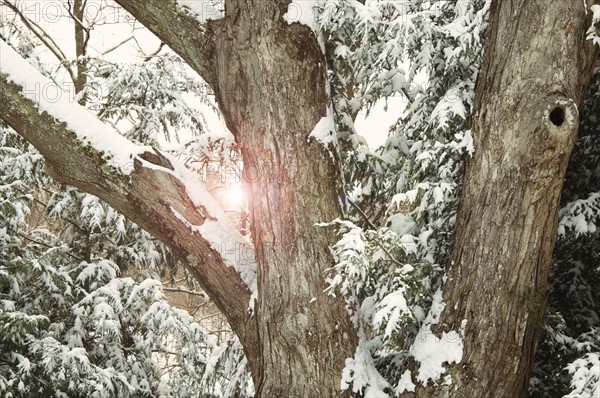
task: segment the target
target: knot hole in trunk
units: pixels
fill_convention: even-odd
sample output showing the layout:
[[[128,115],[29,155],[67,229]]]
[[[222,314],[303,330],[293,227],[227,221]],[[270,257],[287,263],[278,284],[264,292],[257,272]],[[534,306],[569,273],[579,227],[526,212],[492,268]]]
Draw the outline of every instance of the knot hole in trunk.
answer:
[[[565,111],[563,107],[561,106],[557,106],[550,112],[549,117],[550,121],[556,126],[560,126],[564,123],[565,119]]]

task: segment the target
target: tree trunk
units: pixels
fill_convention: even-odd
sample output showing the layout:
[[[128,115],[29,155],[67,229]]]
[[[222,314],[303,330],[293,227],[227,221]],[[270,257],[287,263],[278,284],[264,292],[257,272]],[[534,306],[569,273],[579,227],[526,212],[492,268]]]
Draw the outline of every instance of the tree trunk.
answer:
[[[314,35],[308,27],[299,24],[287,25],[281,17],[287,8],[285,2],[255,1],[250,7],[227,8],[229,17],[208,26],[214,29],[215,47],[213,88],[226,121],[241,148],[244,162],[243,182],[249,201],[252,239],[255,246],[258,269],[258,307],[259,341],[243,344],[258,344],[260,348],[259,366],[253,370],[257,397],[340,397],[340,378],[345,359],[353,355],[356,344],[355,332],[343,302],[325,294],[325,271],[334,264],[328,246],[335,241],[334,230],[315,226],[320,222],[332,220],[340,216],[337,196],[340,175],[328,151],[319,143],[308,139],[311,130],[326,113],[327,97],[325,90],[326,67],[324,57]]]
[[[311,142],[308,136],[321,117],[325,116],[328,98],[325,90],[326,66],[324,57],[315,36],[306,25],[288,24],[282,19],[290,0],[227,0],[225,18],[207,22],[206,28],[173,4],[162,0],[117,0],[120,4],[184,58],[213,88],[226,122],[241,148],[244,163],[243,184],[249,203],[252,236],[258,269],[258,303],[255,314],[258,325],[258,340],[240,339],[250,364],[257,397],[341,397],[340,380],[346,357],[353,357],[357,341],[356,332],[342,301],[325,294],[325,270],[334,264],[328,246],[336,241],[332,228],[315,227],[316,223],[334,220],[341,215],[338,206],[339,173],[331,154],[318,142]]]
[[[596,51],[585,38],[591,15],[584,8],[583,1],[543,2],[516,0],[511,1],[494,1],[491,10],[491,23],[477,85],[471,126],[475,143],[475,154],[466,160],[465,176],[449,268],[449,277],[443,291],[445,306],[437,331],[458,330],[465,319],[463,358],[461,362],[448,368],[454,382],[448,386],[428,386],[417,391],[417,396],[478,397],[522,397],[526,394],[537,336],[545,308],[547,282],[556,232],[559,199],[568,159],[577,135],[579,105],[588,86]]]

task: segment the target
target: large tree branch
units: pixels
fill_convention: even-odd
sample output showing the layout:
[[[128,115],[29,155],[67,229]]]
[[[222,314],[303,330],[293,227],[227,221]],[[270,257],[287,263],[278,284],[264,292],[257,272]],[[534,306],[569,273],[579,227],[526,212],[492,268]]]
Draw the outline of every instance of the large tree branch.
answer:
[[[220,20],[217,10],[213,8],[210,1],[204,1],[205,7],[199,6],[198,10],[192,11],[178,4],[176,0],[114,0],[183,58],[208,84],[217,89],[217,76],[220,71],[216,64],[216,55],[215,40],[224,34],[229,40],[234,35],[242,35],[250,42],[250,32],[239,30],[239,18],[251,19],[258,16],[283,14],[292,0],[271,0],[267,1],[243,0],[225,0],[226,16]],[[277,18],[267,19],[261,18],[253,22],[256,29],[269,30]]]
[[[206,34],[206,26],[200,20],[201,16],[195,16],[190,12],[182,7],[174,0],[116,0],[116,2],[175,51],[179,55],[208,83],[212,86],[215,78],[212,62],[214,47],[210,35]],[[208,7],[206,13],[212,12]]]
[[[43,98],[49,86],[53,86],[53,93],[60,89],[20,58],[5,43],[0,41],[0,102],[2,106],[0,117],[39,150],[44,157],[50,175],[61,183],[72,185],[99,197],[166,244],[173,252],[193,273],[202,287],[226,316],[241,340],[253,339],[256,333],[255,318],[251,319],[247,309],[252,296],[248,285],[253,285],[254,257],[243,255],[251,252],[244,239],[230,222],[199,181],[186,169],[171,157],[150,148],[136,146],[102,123],[84,108],[63,98],[56,102],[55,96],[50,103]],[[82,132],[82,124],[90,132]],[[111,155],[111,148],[116,148],[116,153]]]

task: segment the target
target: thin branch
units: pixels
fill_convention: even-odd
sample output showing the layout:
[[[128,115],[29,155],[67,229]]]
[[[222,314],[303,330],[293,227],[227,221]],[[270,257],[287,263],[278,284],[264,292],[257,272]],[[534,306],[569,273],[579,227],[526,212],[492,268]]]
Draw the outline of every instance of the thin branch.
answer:
[[[166,291],[174,293],[183,293],[191,295],[199,296],[205,299],[205,300],[209,300],[208,296],[203,292],[199,292],[190,290],[183,288],[177,288],[167,287],[163,286],[163,290]]]
[[[207,333],[213,335],[230,334],[232,333],[231,330],[227,329],[219,329],[215,330],[211,330]]]
[[[158,55],[165,45],[165,43],[161,41],[161,42],[158,48],[153,52],[147,55],[145,59],[144,58],[144,62],[147,62]]]
[[[210,302],[208,301],[206,301],[196,306],[196,307],[190,314],[193,318],[199,310],[204,307]]]
[[[355,203],[351,200],[347,199],[349,203],[353,205],[358,211],[364,219],[365,221],[372,229],[377,230],[377,228],[369,219],[362,209]],[[379,246],[391,261],[399,266],[405,266],[393,257],[385,247],[376,239],[375,238],[375,243]]]
[[[204,317],[199,319],[198,322],[201,322],[208,319],[218,316],[223,316],[223,313],[219,312]]]
[[[121,46],[130,41],[135,37],[132,35],[128,37],[127,37],[111,47],[107,49],[102,52],[99,52],[100,54],[104,56],[117,49]]]
[[[28,18],[16,5],[7,0],[2,0],[3,3],[20,17],[25,26],[44,44],[61,63],[68,73],[74,84],[76,79],[74,72],[68,66],[68,59],[58,45],[44,29],[36,23]]]

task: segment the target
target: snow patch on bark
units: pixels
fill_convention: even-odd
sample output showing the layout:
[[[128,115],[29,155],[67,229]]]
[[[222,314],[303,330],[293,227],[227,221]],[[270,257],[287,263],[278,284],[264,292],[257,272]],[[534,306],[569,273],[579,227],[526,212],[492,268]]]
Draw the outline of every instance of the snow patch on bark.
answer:
[[[437,381],[446,371],[444,364],[460,363],[463,355],[463,344],[462,337],[457,331],[443,332],[441,338],[437,337],[431,330],[431,325],[425,325],[421,330],[411,348],[410,353],[416,361],[420,363],[419,372],[416,379],[423,384],[427,384],[428,380]]]
[[[439,322],[439,318],[445,306],[442,297],[442,291],[441,288],[434,294],[432,307],[415,340],[409,351],[411,355],[420,365],[418,374],[416,380],[425,385],[431,380],[435,383],[446,371],[444,363],[449,365],[454,363],[459,364],[462,360],[464,347],[463,342],[464,329],[466,325],[466,320],[463,320],[460,331],[442,332],[441,337],[436,336],[431,330],[431,327]],[[449,379],[444,380],[447,384]]]
[[[321,48],[321,50],[325,55],[325,41],[323,37],[318,19],[318,12],[319,14],[318,6],[323,3],[323,0],[293,0],[288,6],[288,10],[283,16],[284,21],[289,24],[298,23],[308,26],[314,33]]]
[[[330,144],[336,145],[336,130],[334,117],[332,107],[328,107],[326,116],[322,117],[319,121],[315,126],[309,135],[309,138],[315,139],[321,143],[328,149]]]

